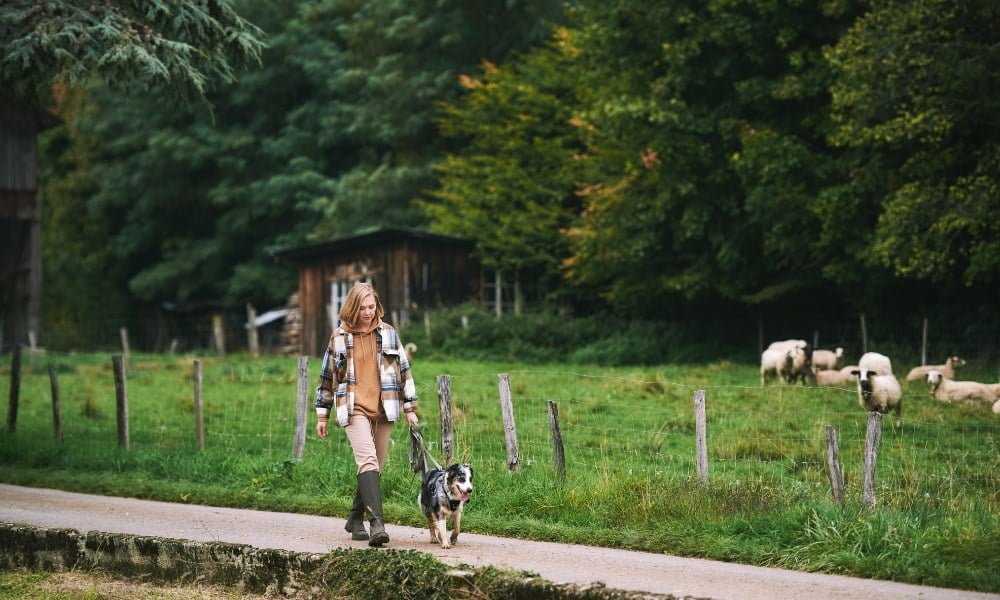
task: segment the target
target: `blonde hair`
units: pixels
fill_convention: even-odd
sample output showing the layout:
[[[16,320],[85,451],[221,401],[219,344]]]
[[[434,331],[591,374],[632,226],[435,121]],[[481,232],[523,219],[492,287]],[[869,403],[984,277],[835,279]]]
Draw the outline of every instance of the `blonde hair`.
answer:
[[[362,302],[366,296],[371,295],[374,297],[376,305],[375,312],[375,319],[381,319],[384,314],[384,308],[378,294],[370,283],[363,282],[355,284],[350,290],[344,301],[339,314],[341,322],[349,326],[354,326],[356,322],[361,309]]]

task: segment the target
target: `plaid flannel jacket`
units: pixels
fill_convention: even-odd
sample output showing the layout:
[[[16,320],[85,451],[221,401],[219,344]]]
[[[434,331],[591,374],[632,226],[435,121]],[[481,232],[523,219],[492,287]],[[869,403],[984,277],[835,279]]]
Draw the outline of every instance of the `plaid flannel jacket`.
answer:
[[[332,334],[322,361],[319,383],[316,389],[316,409],[318,421],[329,421],[331,409],[336,409],[335,418],[339,426],[346,427],[354,410],[354,388],[356,384],[353,356],[354,348],[354,336],[339,326]],[[395,421],[400,418],[401,412],[416,407],[417,397],[409,362],[396,330],[390,325],[383,323],[376,328],[375,337],[378,350],[380,381],[380,398],[388,421]]]

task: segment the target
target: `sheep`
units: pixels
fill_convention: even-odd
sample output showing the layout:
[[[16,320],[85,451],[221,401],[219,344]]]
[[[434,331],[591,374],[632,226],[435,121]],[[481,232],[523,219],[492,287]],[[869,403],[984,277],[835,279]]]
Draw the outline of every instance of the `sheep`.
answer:
[[[860,359],[858,365],[858,370],[868,370],[880,375],[892,375],[893,373],[890,359],[886,356],[875,352],[867,352]]]
[[[932,370],[939,371],[943,377],[954,380],[955,378],[957,369],[965,365],[966,361],[957,356],[949,356],[943,365],[927,365],[914,367],[906,376],[906,381],[916,381],[925,380],[928,373]]]
[[[787,373],[781,373],[787,383],[792,383],[797,380],[806,385],[807,379],[813,381],[813,375],[810,358],[811,354],[807,347],[799,347],[791,348],[792,358],[792,362],[791,367]]]
[[[768,349],[782,349],[798,347],[804,348],[810,345],[805,340],[797,339],[790,339],[786,340],[772,342],[768,347]]]
[[[784,349],[767,349],[761,355],[761,364],[760,368],[761,386],[765,385],[770,381],[777,379],[784,372],[791,372],[793,355],[792,350]]]
[[[796,339],[789,339],[770,343],[766,352],[790,351],[792,355],[792,364],[788,365],[783,362],[784,368],[777,368],[778,373],[786,383],[791,383],[797,380],[806,383],[807,379],[811,379],[811,352],[809,343],[804,340]]]
[[[902,392],[899,382],[892,374],[880,374],[864,368],[852,370],[852,374],[857,377],[857,392],[859,404],[865,411],[886,413],[890,410],[895,410],[897,417],[901,416]]]
[[[824,386],[843,387],[854,383],[854,377],[849,370],[846,368],[841,370],[829,369],[825,369],[815,370],[815,381],[817,385]],[[858,368],[853,366],[852,370]]]
[[[1000,390],[996,389],[999,384],[988,384],[972,381],[958,381],[947,378],[938,370],[930,370],[926,376],[926,380],[930,384],[932,397],[936,400],[944,402],[974,402],[995,403],[1000,397]]]
[[[815,370],[827,370],[840,369],[843,365],[844,349],[838,346],[835,351],[817,349],[812,352],[812,364]]]
[[[993,404],[992,408],[992,412],[996,414],[1000,414],[1000,400],[998,400]]]

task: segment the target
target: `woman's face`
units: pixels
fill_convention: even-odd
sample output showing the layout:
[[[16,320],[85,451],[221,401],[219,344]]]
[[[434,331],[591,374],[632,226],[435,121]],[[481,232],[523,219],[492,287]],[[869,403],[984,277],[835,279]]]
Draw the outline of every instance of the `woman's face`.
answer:
[[[376,312],[376,301],[374,295],[368,294],[363,299],[361,303],[360,310],[358,314],[359,324],[365,327],[369,327],[372,323]]]

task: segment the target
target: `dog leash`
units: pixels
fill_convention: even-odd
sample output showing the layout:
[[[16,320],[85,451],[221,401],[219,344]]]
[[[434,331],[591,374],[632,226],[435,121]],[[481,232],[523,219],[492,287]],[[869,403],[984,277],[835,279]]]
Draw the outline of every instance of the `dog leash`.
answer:
[[[430,459],[437,469],[443,470],[443,468],[426,449],[422,435],[417,427],[411,426],[410,428],[411,444],[409,456],[410,461],[413,472],[418,473],[422,475],[428,471],[426,459]]]

